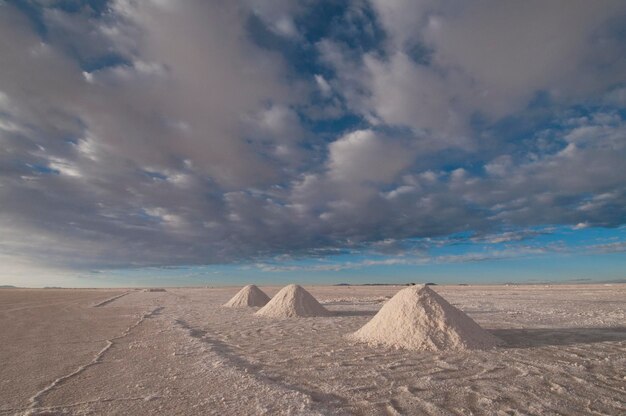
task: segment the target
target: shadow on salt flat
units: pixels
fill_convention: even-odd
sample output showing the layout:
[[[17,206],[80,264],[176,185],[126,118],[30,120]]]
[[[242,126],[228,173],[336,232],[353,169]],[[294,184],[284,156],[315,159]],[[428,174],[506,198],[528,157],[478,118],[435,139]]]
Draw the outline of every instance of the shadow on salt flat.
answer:
[[[357,316],[374,316],[377,312],[378,311],[360,310],[362,311],[356,310],[358,311],[352,310],[329,310],[332,314],[332,316],[340,317]]]
[[[550,346],[559,346],[581,344],[589,344],[610,341],[626,341],[626,327],[615,327],[599,328],[551,328],[517,329],[495,329],[488,331],[507,343],[502,347],[509,348],[524,348]]]
[[[222,341],[210,336],[209,332],[201,329],[194,328],[185,321],[178,319],[174,321],[178,326],[186,330],[190,336],[206,344],[221,358],[232,367],[262,382],[277,385],[289,390],[296,391],[309,396],[312,401],[343,408],[349,408],[350,405],[346,399],[336,394],[319,391],[312,386],[296,385],[285,382],[284,378],[279,375],[273,375],[265,373],[262,366],[257,364],[252,363],[237,353],[235,349],[230,345]]]

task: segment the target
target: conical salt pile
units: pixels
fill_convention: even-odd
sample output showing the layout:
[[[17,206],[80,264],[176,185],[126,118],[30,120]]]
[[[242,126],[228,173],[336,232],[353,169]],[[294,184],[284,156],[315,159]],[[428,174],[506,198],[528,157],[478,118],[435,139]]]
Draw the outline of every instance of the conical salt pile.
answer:
[[[351,336],[351,338],[373,344],[380,344],[392,347],[426,351],[449,351],[471,349],[485,349],[493,347],[499,344],[500,340],[487,332],[463,312],[453,306],[427,286],[413,286],[408,288],[401,290],[382,307],[378,313],[365,325]]]
[[[248,285],[243,288],[232,298],[223,306],[232,307],[261,307],[267,304],[271,300],[268,296],[255,285]]]
[[[259,310],[256,314],[270,317],[299,317],[328,316],[332,314],[327,310],[307,291],[299,285],[292,284],[283,288],[273,297],[269,303]]]

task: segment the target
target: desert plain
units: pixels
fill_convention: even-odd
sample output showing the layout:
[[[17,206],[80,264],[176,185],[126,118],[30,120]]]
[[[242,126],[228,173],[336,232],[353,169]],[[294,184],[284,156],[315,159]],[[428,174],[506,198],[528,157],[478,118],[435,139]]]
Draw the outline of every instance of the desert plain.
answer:
[[[346,337],[363,326],[402,286],[304,286],[334,315],[326,317],[275,319],[253,315],[258,308],[228,308],[222,307],[241,287],[205,288],[166,288],[164,292],[130,289],[0,289],[0,415],[134,415],[510,415],[626,415],[626,284],[596,285],[433,286],[434,290],[504,343],[495,349],[454,352],[423,352],[372,346]],[[271,297],[281,288],[260,286]]]

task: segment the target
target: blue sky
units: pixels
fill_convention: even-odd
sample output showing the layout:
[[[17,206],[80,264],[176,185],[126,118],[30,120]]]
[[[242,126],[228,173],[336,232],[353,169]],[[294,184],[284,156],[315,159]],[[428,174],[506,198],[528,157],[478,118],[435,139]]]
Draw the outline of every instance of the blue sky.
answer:
[[[223,2],[152,0],[16,0],[0,2],[0,197],[0,284],[31,286],[193,285],[263,283],[409,282],[607,281],[626,278],[626,74],[626,5],[623,1],[483,2],[375,0],[305,2],[250,0]]]
[[[496,284],[516,282],[533,283],[553,282],[558,283],[592,283],[624,280],[626,231],[623,227],[616,230],[601,228],[577,230],[563,229],[534,230],[532,236],[510,233],[496,239],[504,241],[475,242],[460,236],[454,236],[455,243],[433,242],[432,248],[425,252],[400,255],[351,253],[312,259],[277,260],[268,262],[230,265],[163,268],[144,268],[81,274],[76,281],[88,286],[128,285],[133,286],[158,285],[185,285],[198,286],[232,284],[244,284],[252,279],[260,284],[286,284],[293,281],[320,284],[355,283],[381,283],[435,282],[441,284]]]

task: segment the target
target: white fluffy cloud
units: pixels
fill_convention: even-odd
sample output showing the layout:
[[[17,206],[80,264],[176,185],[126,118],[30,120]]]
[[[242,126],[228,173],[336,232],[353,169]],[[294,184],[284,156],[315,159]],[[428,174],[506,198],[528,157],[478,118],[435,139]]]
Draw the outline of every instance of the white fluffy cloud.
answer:
[[[364,182],[374,182],[389,183],[413,161],[415,150],[410,148],[407,143],[377,136],[373,130],[360,130],[349,133],[329,145],[329,174],[332,179],[343,182],[347,182],[354,186]]]
[[[349,77],[358,81],[344,84],[348,95],[359,94],[350,101],[354,109],[368,116],[379,117],[383,122],[456,134],[465,131],[472,117],[477,111],[493,120],[521,110],[540,92],[545,91],[555,100],[573,100],[604,92],[607,87],[624,81],[626,62],[616,58],[626,52],[623,42],[616,36],[626,11],[623,1],[611,1],[599,3],[581,1],[523,2],[502,2],[494,1],[460,4],[453,2],[424,2],[373,0],[373,5],[388,36],[382,51],[355,57],[365,65],[349,65],[345,60],[356,59],[353,54],[335,46],[324,48],[328,61],[341,73],[350,71]]]

